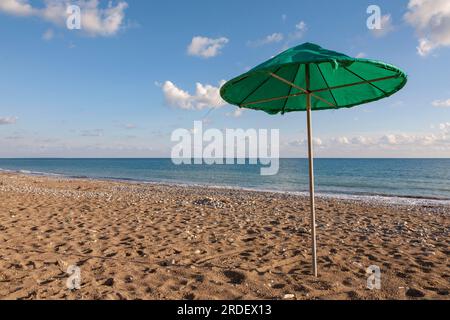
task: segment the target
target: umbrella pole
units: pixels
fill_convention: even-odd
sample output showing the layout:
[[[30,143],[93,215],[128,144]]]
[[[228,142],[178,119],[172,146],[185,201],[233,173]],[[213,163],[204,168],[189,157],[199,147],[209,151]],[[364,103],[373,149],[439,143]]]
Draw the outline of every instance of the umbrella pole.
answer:
[[[314,183],[314,175],[313,152],[312,130],[311,117],[311,93],[307,93],[307,120],[308,142],[309,171],[310,202],[311,218],[311,233],[312,241],[311,245],[312,253],[312,268],[313,274],[316,278],[318,276],[317,267],[316,242],[316,235],[315,212],[315,206]],[[307,90],[309,90],[310,82],[309,63],[306,67],[306,80]]]

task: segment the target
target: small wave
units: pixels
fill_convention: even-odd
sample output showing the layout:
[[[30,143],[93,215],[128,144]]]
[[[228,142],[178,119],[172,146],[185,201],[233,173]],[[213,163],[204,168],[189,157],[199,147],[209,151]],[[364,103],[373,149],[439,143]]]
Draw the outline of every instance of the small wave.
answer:
[[[401,205],[424,206],[450,206],[450,200],[446,199],[441,199],[421,197],[407,196],[399,196],[377,195],[362,195],[340,194],[318,194],[318,197],[327,198],[332,198],[346,200],[353,200],[360,201],[377,204],[392,204]]]
[[[368,203],[379,204],[406,205],[411,206],[450,206],[450,199],[431,198],[423,197],[406,196],[365,194],[366,195],[361,195],[341,193],[323,193],[319,192],[315,194],[317,198],[330,199],[346,200],[359,201]],[[186,187],[195,187],[208,188],[232,190],[238,190],[254,192],[260,192],[282,194],[287,194],[305,197],[309,197],[309,192],[303,191],[292,191],[257,188],[240,187],[221,185],[212,185],[193,183],[158,182],[151,182],[147,181],[148,184],[164,185],[168,185]],[[139,183],[140,181],[133,181]]]
[[[54,177],[60,177],[67,176],[61,174],[46,172],[35,171],[20,169],[22,170],[12,170],[8,169],[0,168],[0,172],[11,173],[18,173],[28,175],[32,175]]]
[[[160,179],[151,180],[138,178],[89,176],[85,175],[74,175],[35,171],[25,170],[11,170],[0,168],[0,172],[17,173],[50,177],[58,177],[70,179],[84,179],[108,181],[119,181],[127,183],[142,183],[147,184],[186,187],[195,187],[221,189],[273,193],[295,195],[305,197],[309,197],[309,192],[305,191],[293,191],[278,189],[251,187],[245,187],[229,185],[216,185],[204,183],[197,183],[191,182]],[[353,193],[346,193],[316,192],[316,198],[362,201],[367,203],[382,204],[415,205],[423,206],[425,205],[434,206],[450,206],[450,199],[408,195],[376,194],[365,193],[361,194]]]

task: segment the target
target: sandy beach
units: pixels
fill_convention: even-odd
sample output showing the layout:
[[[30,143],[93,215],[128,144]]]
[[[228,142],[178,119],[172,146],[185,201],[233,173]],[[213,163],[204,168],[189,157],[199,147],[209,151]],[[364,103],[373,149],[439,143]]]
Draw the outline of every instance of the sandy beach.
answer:
[[[7,173],[0,173],[0,299],[9,299],[449,299],[450,282],[449,267],[449,226],[450,206],[376,204],[360,201],[318,198],[317,215],[319,278],[310,276],[310,236],[308,198],[300,196],[276,193],[235,190],[42,177]],[[368,290],[366,268],[373,264],[381,268],[381,290]],[[66,285],[69,275],[67,271],[70,266],[78,266],[81,274],[81,289],[69,290]]]

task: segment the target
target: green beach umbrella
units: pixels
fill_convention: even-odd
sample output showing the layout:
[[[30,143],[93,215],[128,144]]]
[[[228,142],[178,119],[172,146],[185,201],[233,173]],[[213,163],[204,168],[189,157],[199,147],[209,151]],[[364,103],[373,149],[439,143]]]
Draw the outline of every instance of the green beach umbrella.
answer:
[[[389,96],[403,88],[407,81],[407,76],[403,71],[392,65],[373,60],[353,58],[341,53],[324,49],[317,45],[310,43],[306,43],[287,50],[243,74],[227,82],[221,89],[221,97],[229,103],[240,107],[264,111],[269,114],[282,114],[295,111],[307,111],[307,116],[310,192],[313,274],[317,276],[316,238],[315,221],[314,180],[311,111],[346,108],[378,100]]]

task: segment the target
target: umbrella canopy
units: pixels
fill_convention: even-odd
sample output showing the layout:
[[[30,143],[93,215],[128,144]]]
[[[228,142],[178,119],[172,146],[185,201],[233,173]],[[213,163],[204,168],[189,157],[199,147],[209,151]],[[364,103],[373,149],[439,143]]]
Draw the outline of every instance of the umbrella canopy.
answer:
[[[341,53],[324,49],[317,45],[310,43],[306,43],[287,50],[240,76],[226,83],[221,89],[221,97],[229,103],[244,108],[262,110],[270,114],[286,113],[296,111],[307,111],[310,206],[311,213],[312,263],[313,274],[317,277],[316,233],[315,212],[314,181],[312,133],[311,116],[312,110],[320,110],[344,108],[349,108],[357,105],[374,101],[390,96],[404,87],[407,81],[407,76],[403,71],[391,65],[373,60],[353,58]]]
[[[346,108],[373,101],[392,95],[403,87],[407,81],[406,74],[401,70],[391,65],[373,60],[353,58],[341,53],[324,49],[317,45],[310,43],[306,43],[287,50],[240,76],[226,83],[221,90],[221,95],[226,102],[241,107],[262,110],[270,114],[284,113],[295,111],[306,111],[307,105],[307,91],[311,91],[311,110]],[[306,72],[309,72],[309,90],[307,83]]]

